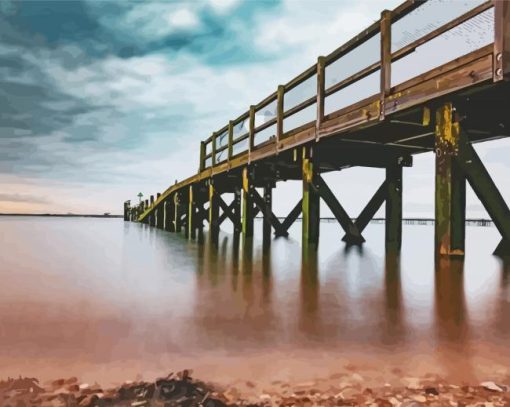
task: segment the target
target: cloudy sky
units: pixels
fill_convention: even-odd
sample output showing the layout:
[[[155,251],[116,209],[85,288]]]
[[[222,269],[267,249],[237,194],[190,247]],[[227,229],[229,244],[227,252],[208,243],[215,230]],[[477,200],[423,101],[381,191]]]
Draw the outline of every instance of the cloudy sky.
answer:
[[[47,2],[0,0],[0,208],[0,212],[120,213],[124,199],[133,199],[140,190],[146,195],[163,190],[175,180],[185,178],[198,170],[198,142],[237,116],[316,61],[317,56],[327,54],[377,19],[384,8],[394,8],[400,0],[276,0],[272,1],[200,0],[153,2],[80,0]],[[405,213],[410,216],[432,215],[433,211],[433,158],[430,154],[416,158],[414,167],[405,171]],[[382,181],[384,172],[372,169],[354,169],[328,177],[343,203],[354,215]],[[510,187],[506,176],[510,166],[510,144],[505,140],[477,147],[506,197],[510,201]],[[276,212],[282,214],[299,199],[299,185],[287,183],[278,187],[275,200]],[[482,213],[479,202],[470,195],[467,205],[472,216]]]

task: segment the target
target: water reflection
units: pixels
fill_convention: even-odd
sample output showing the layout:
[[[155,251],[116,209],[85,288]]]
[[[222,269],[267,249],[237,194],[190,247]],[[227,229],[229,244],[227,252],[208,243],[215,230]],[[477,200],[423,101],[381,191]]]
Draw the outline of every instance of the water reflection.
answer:
[[[185,240],[182,235],[168,233],[143,225],[91,220],[58,220],[42,223],[38,219],[1,224],[7,240],[0,247],[1,268],[0,301],[0,361],[23,359],[26,355],[59,361],[55,366],[78,360],[102,363],[129,360],[147,361],[167,355],[173,359],[183,355],[265,353],[276,350],[288,355],[304,350],[346,354],[355,349],[399,352],[414,356],[426,354],[434,358],[451,373],[460,370],[470,375],[476,368],[474,356],[507,361],[510,353],[506,345],[510,339],[510,268],[508,263],[495,263],[490,253],[498,232],[492,229],[468,230],[479,248],[467,247],[467,253],[484,249],[480,254],[467,256],[465,261],[442,260],[433,267],[433,251],[416,246],[415,242],[433,241],[432,228],[404,226],[406,235],[402,256],[386,256],[383,241],[384,225],[369,225],[364,233],[368,243],[363,251],[344,250],[336,224],[322,224],[320,250],[303,250],[299,242],[299,224],[288,239],[275,239],[266,251],[257,237],[247,246],[222,231],[217,245],[210,244],[206,233],[202,244]]]

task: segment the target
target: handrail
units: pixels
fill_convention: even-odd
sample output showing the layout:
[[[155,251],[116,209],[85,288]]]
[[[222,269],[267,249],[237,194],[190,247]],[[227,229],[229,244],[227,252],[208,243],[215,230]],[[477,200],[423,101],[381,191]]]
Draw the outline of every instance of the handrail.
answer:
[[[493,6],[492,0],[489,0],[472,9],[455,19],[450,21],[427,34],[419,38],[411,43],[392,53],[392,61],[415,50],[416,48],[450,30],[479,14],[489,9]]]
[[[228,150],[227,160],[231,160],[234,155],[234,146],[242,141],[249,140],[248,146],[245,152],[249,154],[248,163],[256,145],[255,138],[258,133],[276,124],[276,137],[277,141],[281,140],[285,133],[289,133],[295,129],[286,132],[283,125],[285,119],[317,103],[316,126],[318,131],[325,117],[324,108],[325,98],[375,73],[380,69],[380,96],[379,119],[383,119],[385,111],[385,100],[391,93],[391,69],[392,63],[410,54],[422,45],[494,6],[494,0],[489,0],[471,9],[460,16],[444,24],[394,52],[391,49],[391,43],[392,25],[428,1],[429,0],[408,0],[391,11],[386,10],[381,13],[381,18],[326,56],[320,57],[316,63],[283,85],[279,85],[277,91],[272,93],[251,107],[249,111],[242,114],[201,142],[200,170],[204,171],[206,160],[211,159],[211,167],[216,164],[217,154]],[[340,59],[380,33],[380,46],[381,54],[379,60],[370,64],[359,71],[325,89],[325,68]],[[316,94],[300,102],[291,108],[284,110],[284,104],[285,94],[315,75],[317,75],[317,89]],[[276,116],[255,128],[255,115],[257,111],[276,100]],[[249,121],[247,131],[238,137],[234,137],[235,126],[245,120]],[[227,131],[228,141],[226,145],[217,146],[217,137]],[[207,153],[208,145],[212,146],[212,151]]]

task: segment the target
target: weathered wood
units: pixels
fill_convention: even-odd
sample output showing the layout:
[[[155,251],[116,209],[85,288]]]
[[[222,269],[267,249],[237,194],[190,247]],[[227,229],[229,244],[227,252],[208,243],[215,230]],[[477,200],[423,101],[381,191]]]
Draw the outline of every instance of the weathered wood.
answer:
[[[365,241],[360,232],[347,213],[340,203],[339,203],[334,194],[320,175],[316,174],[312,186],[328,206],[343,229],[347,233],[344,239],[348,244],[359,245]]]
[[[454,111],[451,103],[446,103],[436,111],[435,147],[436,151],[435,211],[435,250],[437,256],[464,256],[465,228],[465,178],[454,159],[459,153],[459,143],[460,127],[458,122],[453,119]]]
[[[320,219],[320,198],[318,192],[314,189],[313,184],[315,178],[317,174],[317,167],[313,161],[313,153],[311,147],[303,147],[302,170],[303,195],[302,200],[302,245],[304,250],[311,248],[317,247],[319,241]]]
[[[249,111],[249,136],[248,141],[249,139],[248,146],[248,163],[250,160],[249,155],[253,149],[255,145],[255,106],[251,105]]]
[[[233,133],[234,123],[233,121],[229,121],[228,130],[228,161],[230,161],[233,156],[233,148],[234,142]]]
[[[219,204],[217,194],[215,190],[214,184],[212,180],[210,180],[209,185],[209,229],[210,239],[213,244],[218,244],[220,226],[219,219]]]
[[[494,81],[499,81],[501,80],[510,73],[510,2],[499,0],[494,2],[495,16],[495,35],[494,52],[495,56],[494,77]]]
[[[467,134],[461,131],[459,135],[459,152],[456,158],[458,164],[464,173],[471,187],[487,211],[501,235],[503,239],[494,253],[502,257],[510,256],[510,210],[508,206],[481,160],[468,139]]]
[[[211,160],[212,164],[210,165],[215,166],[217,162],[216,158],[217,152],[217,133],[213,133],[212,138],[212,158]]]
[[[354,223],[358,229],[361,234],[366,227],[373,218],[375,214],[386,200],[388,190],[387,181],[385,180],[381,185],[373,196],[368,203],[360,213],[356,219]],[[347,235],[345,235],[342,240],[345,241],[347,240]]]
[[[206,157],[206,144],[203,140],[200,144],[200,155],[199,172],[203,172],[206,167],[205,163]]]
[[[184,209],[184,203],[183,203],[179,192],[177,192],[174,196],[174,208],[175,210],[174,215],[174,219],[175,227],[174,225],[175,232],[180,233],[182,230],[182,226],[181,217],[183,213]]]
[[[284,237],[288,236],[288,230],[297,219],[302,212],[302,199],[300,199],[293,209],[290,212],[281,224],[281,226],[279,230],[275,231],[275,236],[278,237],[284,236]]]
[[[390,165],[386,170],[386,180],[384,184],[386,188],[385,226],[385,244],[386,254],[393,255],[400,253],[402,242],[402,170],[402,166],[398,164]]]
[[[264,201],[265,207],[263,213],[263,245],[265,248],[269,246],[271,242],[271,234],[272,226],[271,217],[274,216],[272,209],[272,185],[267,185],[269,186],[264,187]]]
[[[249,167],[244,167],[242,174],[242,227],[243,241],[246,242],[253,237],[254,217],[253,188],[253,185],[251,181],[251,176],[249,172]]]
[[[385,103],[386,97],[390,94],[391,84],[391,12],[388,10],[384,10],[381,14],[380,26],[381,34],[381,70],[380,93],[381,91],[380,100],[380,114],[379,118],[382,120],[385,116]]]
[[[234,221],[233,220],[234,228],[234,243],[237,248],[237,243],[239,243],[241,233],[242,233],[241,209],[242,195],[241,188],[236,186],[234,193],[233,208],[232,212]]]
[[[164,203],[160,204],[159,204],[155,211],[156,217],[155,226],[160,229],[164,229]]]
[[[277,108],[276,115],[277,113],[276,120],[276,138],[277,142],[282,138],[283,132],[284,109],[284,100],[285,88],[283,85],[279,85],[277,91]]]
[[[324,114],[325,94],[325,73],[326,57],[320,56],[317,62],[317,96],[316,94],[317,112],[316,118],[317,138],[319,133],[318,131],[322,124],[324,118]]]
[[[170,198],[164,201],[164,229],[167,231],[171,232],[175,232],[175,214],[174,199]]]

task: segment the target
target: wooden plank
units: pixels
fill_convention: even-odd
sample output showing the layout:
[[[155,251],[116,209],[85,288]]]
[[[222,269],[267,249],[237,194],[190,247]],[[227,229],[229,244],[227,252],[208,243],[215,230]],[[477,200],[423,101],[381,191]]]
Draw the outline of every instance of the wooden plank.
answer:
[[[492,73],[493,59],[491,54],[453,70],[449,70],[445,73],[415,85],[400,92],[396,92],[388,97],[386,101],[386,115],[399,111],[401,111],[413,106],[417,106],[426,102],[447,94],[452,93],[471,86],[482,83],[488,80],[492,80]]]

